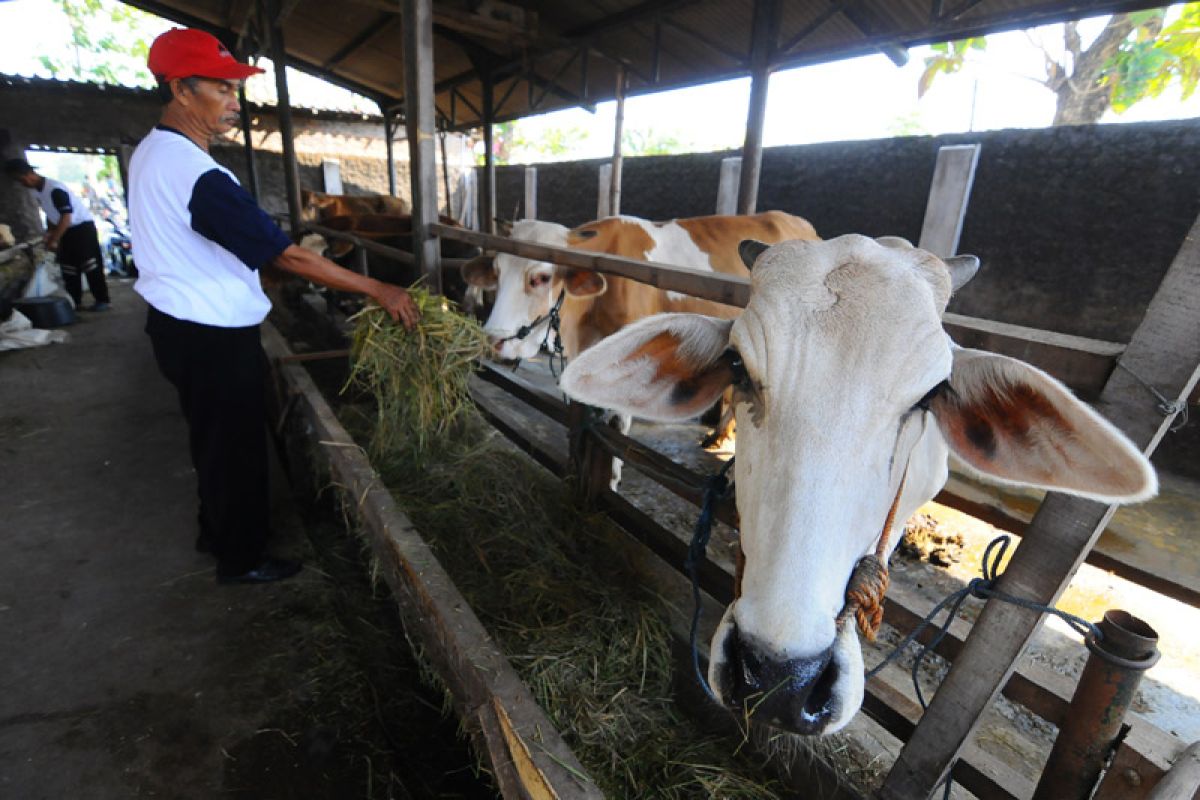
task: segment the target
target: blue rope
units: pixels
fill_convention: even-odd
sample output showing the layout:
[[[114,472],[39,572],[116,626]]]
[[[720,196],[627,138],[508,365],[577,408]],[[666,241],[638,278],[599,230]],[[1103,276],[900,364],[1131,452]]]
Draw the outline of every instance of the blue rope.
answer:
[[[694,609],[690,632],[690,646],[694,672],[698,682],[711,701],[719,703],[700,667],[697,641],[702,608],[699,580],[699,566],[706,556],[707,545],[710,540],[716,501],[728,495],[731,485],[726,476],[735,462],[731,457],[717,473],[708,480],[705,486],[700,511],[687,552],[684,567],[691,580]]]

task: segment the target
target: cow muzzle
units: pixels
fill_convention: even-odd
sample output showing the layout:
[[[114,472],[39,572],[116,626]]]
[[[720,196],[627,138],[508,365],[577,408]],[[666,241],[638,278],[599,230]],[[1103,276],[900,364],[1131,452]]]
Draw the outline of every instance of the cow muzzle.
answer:
[[[835,720],[840,704],[835,692],[841,673],[832,645],[821,653],[810,657],[780,658],[769,655],[767,650],[741,634],[735,624],[727,633],[722,644],[722,659],[714,673],[714,686],[722,700],[736,715],[800,735],[820,735]]]

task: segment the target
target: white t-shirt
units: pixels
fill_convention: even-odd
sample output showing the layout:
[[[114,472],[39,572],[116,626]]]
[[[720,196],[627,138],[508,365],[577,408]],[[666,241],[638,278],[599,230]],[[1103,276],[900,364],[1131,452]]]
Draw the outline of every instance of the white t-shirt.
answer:
[[[156,309],[178,319],[221,327],[244,327],[260,324],[270,309],[270,302],[262,288],[257,271],[292,243],[285,233],[262,211],[230,172],[180,132],[159,125],[144,138],[131,157],[129,172],[129,205],[132,245],[139,276],[134,288]]]
[[[40,205],[46,215],[49,226],[53,227],[58,224],[64,214],[71,214],[71,227],[94,220],[88,205],[81,200],[64,184],[51,178],[43,177],[44,184],[40,190],[34,190]]]

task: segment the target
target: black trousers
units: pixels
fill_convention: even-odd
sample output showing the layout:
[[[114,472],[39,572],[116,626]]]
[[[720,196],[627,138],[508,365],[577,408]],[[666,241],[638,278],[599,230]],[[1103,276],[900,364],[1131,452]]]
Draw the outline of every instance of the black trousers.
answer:
[[[261,347],[258,326],[223,328],[180,320],[150,307],[146,326],[160,371],[175,386],[188,427],[191,458],[198,477],[201,528],[210,538],[222,570],[240,573],[256,566],[264,556],[269,523],[268,460],[266,433],[266,356]]]
[[[89,288],[96,303],[110,303],[110,298],[105,276],[105,268],[96,228],[93,222],[89,221],[72,226],[65,231],[58,245],[58,262],[62,271],[66,290],[78,308],[82,303],[82,276],[86,276]]]

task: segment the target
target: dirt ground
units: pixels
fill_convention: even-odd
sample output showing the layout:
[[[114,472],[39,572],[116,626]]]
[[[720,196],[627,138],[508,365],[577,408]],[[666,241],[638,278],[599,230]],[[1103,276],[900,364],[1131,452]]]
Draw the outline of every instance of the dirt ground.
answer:
[[[275,551],[305,558],[307,569],[295,580],[267,586],[218,586],[210,557],[195,552],[195,484],[174,392],[158,374],[142,327],[146,307],[126,282],[115,284],[113,312],[82,315],[65,344],[0,354],[0,538],[5,546],[0,581],[0,798],[194,798],[495,797],[443,710],[441,694],[421,686],[390,599],[370,585],[358,543],[345,536],[332,511],[293,497],[279,466],[275,465]]]

